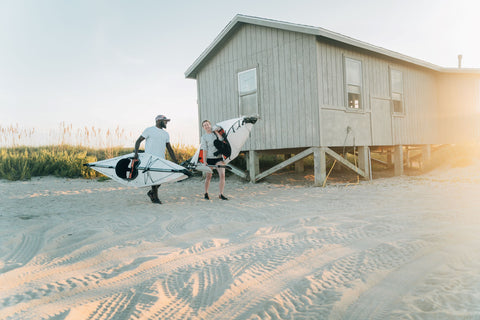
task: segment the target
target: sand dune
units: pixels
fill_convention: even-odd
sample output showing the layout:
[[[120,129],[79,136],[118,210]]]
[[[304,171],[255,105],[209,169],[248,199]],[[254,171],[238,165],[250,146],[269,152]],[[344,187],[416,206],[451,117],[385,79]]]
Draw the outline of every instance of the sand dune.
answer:
[[[270,183],[248,184],[233,178],[227,180],[228,201],[202,199],[203,186],[200,178],[161,186],[162,205],[149,204],[144,189],[126,188],[112,181],[71,180],[47,177],[24,182],[0,182],[0,319],[480,319],[480,162],[467,167],[438,170],[421,176],[380,179],[355,185],[320,188]],[[214,181],[210,194],[214,194],[217,186]]]

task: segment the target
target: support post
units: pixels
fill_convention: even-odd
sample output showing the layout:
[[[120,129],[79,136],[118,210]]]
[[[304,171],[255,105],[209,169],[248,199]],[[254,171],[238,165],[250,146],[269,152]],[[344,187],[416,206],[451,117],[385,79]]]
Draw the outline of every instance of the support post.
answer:
[[[258,181],[273,173],[286,167],[304,158],[313,153],[313,148],[309,148],[305,150],[285,161],[259,174],[255,177],[255,181]]]
[[[392,155],[392,150],[389,148],[388,147],[387,154],[387,163],[389,168],[391,168],[392,167],[394,163]]]
[[[290,160],[289,159],[293,156],[290,154],[284,154],[284,161]],[[290,169],[288,167],[290,166],[285,167],[288,169]]]
[[[248,156],[247,169],[249,172],[250,183],[255,183],[256,176],[259,172],[259,159],[256,151],[250,150],[249,152],[248,150]]]
[[[244,179],[247,179],[247,173],[244,171],[236,167],[229,163],[228,166],[230,166],[231,169],[230,170],[231,172]],[[205,176],[205,173],[204,174]]]
[[[357,167],[352,164],[346,159],[341,156],[332,150],[327,147],[323,147],[324,151],[330,156],[337,160],[339,163],[340,164],[346,167],[360,175],[366,178],[367,177],[364,171],[364,170],[361,169]]]
[[[406,162],[406,166],[407,168],[411,168],[412,166],[410,154],[411,154],[410,149],[410,147],[408,146],[405,148],[404,155]]]
[[[399,176],[404,174],[403,159],[403,145],[397,145],[395,146],[394,155],[394,172],[395,176]]]
[[[295,172],[298,173],[303,173],[304,171],[304,160],[302,160],[304,159],[300,160],[296,162],[295,163]]]
[[[426,163],[428,163],[431,159],[431,145],[423,145],[422,148],[422,167],[424,167]]]
[[[323,147],[314,147],[314,180],[315,178],[314,185],[317,186],[323,186],[326,176],[326,157],[325,148]]]
[[[371,175],[370,173],[370,169],[371,165],[370,162],[370,158],[369,147],[367,146],[360,146],[362,147],[358,147],[358,167],[364,171],[365,173],[364,179],[369,180]]]

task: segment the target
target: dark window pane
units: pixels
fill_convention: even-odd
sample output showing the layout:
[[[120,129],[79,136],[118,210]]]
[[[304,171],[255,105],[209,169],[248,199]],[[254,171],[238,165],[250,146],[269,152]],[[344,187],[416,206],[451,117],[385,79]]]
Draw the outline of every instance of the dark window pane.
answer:
[[[356,93],[353,93],[349,92],[348,95],[348,104],[349,108],[356,109],[360,109],[361,107],[361,95]]]

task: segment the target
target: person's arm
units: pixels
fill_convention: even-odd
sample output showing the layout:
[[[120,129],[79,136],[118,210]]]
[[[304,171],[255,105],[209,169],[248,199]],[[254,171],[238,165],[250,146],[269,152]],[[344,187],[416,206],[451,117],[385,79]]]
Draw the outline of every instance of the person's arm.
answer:
[[[136,140],[135,144],[134,157],[135,159],[138,158],[138,152],[140,145],[143,140],[145,140],[145,139],[141,134],[137,140]]]
[[[167,144],[166,142],[166,147],[173,162],[176,163],[177,163],[177,160],[173,150],[169,142]]]
[[[214,132],[218,140],[222,141],[223,139],[223,138],[220,132],[219,133],[219,129],[216,129]]]
[[[199,156],[198,161],[201,163],[206,164],[207,146],[206,139],[205,141],[205,136],[202,136],[201,138],[201,142]]]

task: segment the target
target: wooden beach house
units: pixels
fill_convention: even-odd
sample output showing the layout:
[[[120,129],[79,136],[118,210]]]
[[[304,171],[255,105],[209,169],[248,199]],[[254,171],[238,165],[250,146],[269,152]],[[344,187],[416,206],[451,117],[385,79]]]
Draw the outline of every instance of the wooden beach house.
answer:
[[[332,157],[368,180],[371,175],[370,150],[382,148],[391,152],[396,174],[403,174],[405,151],[409,147],[415,147],[422,150],[424,157],[429,158],[430,146],[471,141],[479,139],[480,89],[480,69],[444,68],[320,28],[237,14],[213,42],[185,72],[185,76],[197,82],[199,119],[209,119],[215,122],[241,115],[259,114],[260,118],[244,148],[248,155],[248,173],[251,181],[256,181],[313,153],[315,166],[315,183],[321,186],[326,176],[326,156]],[[258,171],[258,155],[266,152],[293,155],[283,163],[263,172]],[[358,162],[356,166],[345,160],[340,154],[345,147],[354,147]]]

